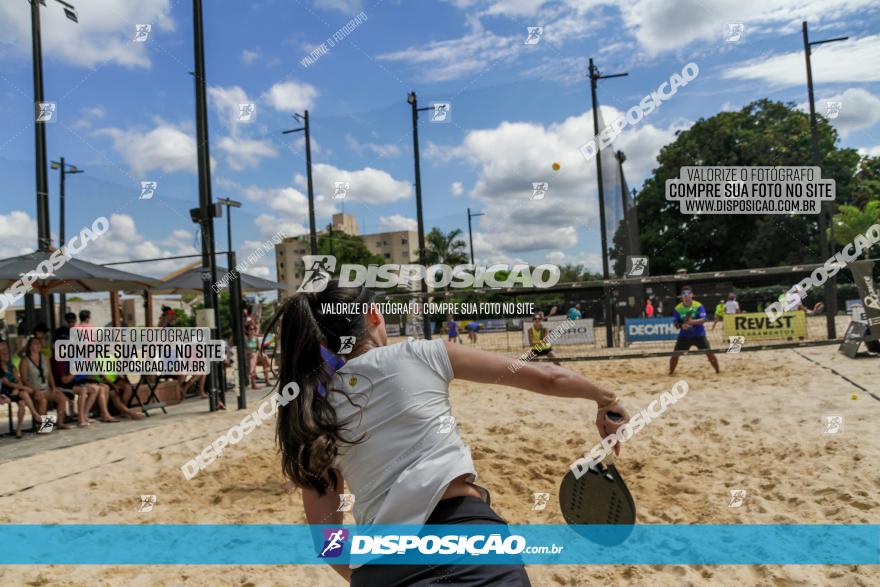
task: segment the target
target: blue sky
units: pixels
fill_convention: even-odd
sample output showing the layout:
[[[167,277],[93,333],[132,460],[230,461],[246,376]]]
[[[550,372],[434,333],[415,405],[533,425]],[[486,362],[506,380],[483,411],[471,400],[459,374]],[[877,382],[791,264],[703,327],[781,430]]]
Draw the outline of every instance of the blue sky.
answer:
[[[595,168],[577,149],[593,135],[586,62],[591,55],[604,73],[629,72],[629,77],[599,82],[605,121],[613,120],[689,62],[697,63],[701,74],[637,126],[627,129],[613,144],[628,155],[625,170],[630,185],[637,188],[650,173],[660,148],[695,121],[764,97],[804,104],[806,93],[800,22],[808,19],[814,39],[850,35],[850,41],[816,49],[813,63],[819,113],[827,100],[843,103],[835,123],[844,145],[880,156],[880,10],[875,2],[852,0],[553,2],[514,0],[259,2],[204,2],[213,196],[240,199],[245,205],[233,214],[234,248],[245,255],[280,229],[289,236],[303,233],[308,223],[302,135],[281,135],[282,130],[297,126],[290,113],[310,109],[319,226],[343,205],[331,196],[336,180],[351,184],[344,205],[366,233],[414,226],[415,210],[410,113],[405,95],[415,89],[421,103],[451,102],[451,123],[431,123],[423,112],[420,133],[426,227],[467,229],[466,207],[487,213],[475,221],[475,255],[483,262],[579,262],[599,268]],[[50,0],[43,12],[45,100],[57,102],[57,122],[47,125],[48,154],[87,169],[68,180],[67,236],[102,215],[111,219],[111,231],[83,252],[83,258],[100,262],[196,253],[198,240],[187,211],[197,205],[193,80],[192,13],[191,2],[84,0],[76,1],[80,24],[66,20],[57,4]],[[5,0],[0,13],[0,258],[35,249],[36,242],[29,6],[25,0]],[[307,67],[301,61],[360,13],[359,22]],[[50,171],[52,235],[57,239],[58,175]],[[167,261],[135,269],[159,276],[180,266],[181,261]],[[255,103],[255,121],[238,122],[238,103]],[[155,198],[140,201],[140,181],[158,181]],[[532,182],[548,181],[551,189],[543,200],[532,200]],[[271,255],[250,270],[274,279]],[[539,43],[524,45],[529,26],[544,27]],[[136,24],[152,25],[145,42],[134,42]],[[731,22],[744,25],[737,42],[725,40]],[[216,225],[220,248],[225,247],[225,218]]]

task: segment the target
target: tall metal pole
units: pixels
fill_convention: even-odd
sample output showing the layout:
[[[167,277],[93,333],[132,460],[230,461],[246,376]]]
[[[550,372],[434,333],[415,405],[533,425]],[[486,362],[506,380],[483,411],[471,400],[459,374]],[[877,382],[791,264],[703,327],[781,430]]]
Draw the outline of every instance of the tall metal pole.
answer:
[[[475,265],[475,259],[473,249],[472,229],[472,225],[471,221],[472,217],[482,216],[485,213],[471,213],[470,208],[467,209],[468,217],[468,227],[469,235],[470,251],[470,255],[471,265]]]
[[[213,339],[219,339],[219,318],[217,310],[217,298],[211,284],[217,283],[217,273],[214,255],[215,250],[208,137],[208,127],[206,97],[206,80],[205,73],[202,4],[201,0],[193,0],[194,49],[197,152],[199,179],[199,193],[203,271],[207,270],[210,274],[209,279],[203,274],[203,292],[205,309],[214,310],[214,328],[212,334]],[[209,397],[209,409],[214,412],[217,408],[218,393],[222,399],[225,390],[220,388],[222,374],[217,362],[212,362],[208,379]]]
[[[231,313],[232,313],[231,327],[236,348],[236,353],[238,368],[238,391],[237,406],[239,410],[247,408],[246,393],[248,381],[248,367],[245,348],[245,339],[244,326],[242,317],[241,286],[239,277],[229,281]],[[235,252],[231,249],[231,239],[228,251],[228,263],[231,269],[236,265],[236,259]]]
[[[30,0],[31,10],[33,69],[34,104],[35,126],[35,160],[36,182],[36,205],[38,236],[38,250],[47,251],[50,246],[49,204],[47,166],[45,122],[37,122],[39,111],[39,104],[44,102],[41,45],[40,10],[40,0]]]
[[[420,164],[418,133],[418,110],[416,93],[413,90],[408,97],[411,107],[412,117],[414,162],[417,215],[418,240],[419,248],[419,262],[422,266],[426,265],[425,258],[426,254],[421,191]],[[432,337],[430,326],[431,322],[429,314],[426,311],[423,315],[423,327],[425,339],[429,341]],[[421,292],[426,295],[428,291],[426,279],[421,279]],[[422,301],[427,302],[427,296],[424,296]]]
[[[607,240],[604,192],[601,159],[601,152],[597,144],[596,157],[600,225],[603,279],[609,280],[609,270],[607,254]],[[589,62],[589,74],[591,85],[591,93],[594,130],[594,137],[599,135],[597,103],[597,82],[600,77],[598,70],[590,57]],[[611,292],[606,286],[604,290],[604,304],[606,335],[606,343],[609,348],[614,346],[613,333]]]
[[[814,165],[821,169],[821,157],[818,142],[818,132],[813,85],[811,61],[811,46],[836,41],[845,40],[849,37],[842,37],[814,42],[809,42],[808,26],[807,21],[802,21],[802,29],[806,66],[811,131],[811,143]],[[837,313],[837,298],[836,291],[837,279],[834,275],[825,282],[824,289],[827,335],[830,340],[836,338],[836,330],[835,317]],[[829,223],[828,213],[824,202],[820,200],[820,211],[818,220],[820,253],[822,259],[830,258],[833,243],[828,234],[829,224],[833,232],[833,221]],[[829,204],[833,207],[833,203]]]
[[[59,247],[65,246],[65,187],[66,167],[64,157],[61,157],[59,169],[60,171],[60,188],[59,233]],[[66,306],[66,293],[61,293],[59,297],[59,320],[62,324],[65,322]]]
[[[38,122],[39,104],[44,102],[42,64],[40,14],[40,0],[30,0],[31,8],[32,46],[34,102],[35,159],[36,207],[38,235],[38,251],[48,251],[50,247],[50,236],[49,205],[46,146],[45,122]],[[41,295],[41,320],[47,323],[51,322],[49,300],[51,296]],[[26,315],[26,322],[32,326],[35,322],[35,312],[32,293],[28,295],[31,304],[25,303]]]
[[[311,255],[318,255],[318,247],[317,243],[313,184],[310,139],[310,129],[309,110],[304,110],[304,122],[305,143],[306,155],[308,196],[309,208],[310,235]]]
[[[470,259],[471,265],[474,265],[474,257],[473,246],[472,231],[471,212],[469,207],[467,208],[468,220],[469,241],[470,247]]]

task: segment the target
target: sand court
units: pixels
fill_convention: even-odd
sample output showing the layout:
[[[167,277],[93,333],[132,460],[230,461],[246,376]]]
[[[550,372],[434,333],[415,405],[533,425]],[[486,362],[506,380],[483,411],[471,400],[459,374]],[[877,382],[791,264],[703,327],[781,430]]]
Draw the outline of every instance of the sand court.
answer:
[[[702,356],[683,357],[675,377],[666,376],[666,358],[567,363],[571,367],[620,393],[631,412],[641,409],[680,379],[688,381],[689,393],[625,444],[618,465],[637,503],[639,524],[880,524],[880,435],[876,434],[880,402],[805,357],[832,368],[880,396],[877,359],[848,360],[830,347],[720,355],[722,373],[715,376]],[[0,508],[3,523],[218,524],[250,523],[301,524],[306,522],[298,491],[288,492],[282,479],[272,426],[262,425],[188,482],[179,467],[245,415],[234,409],[222,414],[193,413],[181,418],[152,419],[149,428],[115,424],[120,434],[0,463]],[[454,381],[451,387],[453,411],[464,438],[471,446],[481,483],[491,491],[495,510],[513,524],[563,524],[556,493],[566,467],[598,441],[590,402],[547,397],[508,388]],[[695,583],[761,585],[870,585],[880,583],[880,568],[863,566],[547,566],[528,566],[533,585],[682,585]],[[318,566],[18,566],[0,568],[3,585],[344,585],[330,567]],[[841,432],[825,433],[826,415],[843,416]],[[534,510],[534,493],[550,493],[545,510]],[[142,494],[157,496],[151,512],[140,512]],[[265,390],[250,397],[248,408],[255,409]],[[186,550],[186,543],[168,547]]]

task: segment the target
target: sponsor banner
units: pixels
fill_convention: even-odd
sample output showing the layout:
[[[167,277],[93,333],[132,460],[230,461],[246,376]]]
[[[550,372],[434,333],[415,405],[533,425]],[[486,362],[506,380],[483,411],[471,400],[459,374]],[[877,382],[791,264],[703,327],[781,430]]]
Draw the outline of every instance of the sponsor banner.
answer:
[[[860,307],[864,305],[861,299],[857,298],[857,299],[846,300],[845,305],[846,303],[846,309],[847,313],[850,313],[853,307],[858,306]]]
[[[802,310],[785,312],[775,321],[770,319],[764,312],[754,313],[724,314],[723,331],[725,337],[734,336],[744,336],[748,340],[762,340],[796,338],[806,337],[807,331],[806,313]]]
[[[476,524],[387,526],[340,526],[289,524],[13,524],[0,526],[0,565],[171,565],[287,565],[364,564],[376,559],[374,551],[383,552],[383,564],[462,564],[695,565],[880,565],[880,524],[637,524],[633,526],[571,526],[564,524],[509,525],[505,526]],[[187,544],[187,548],[168,548],[168,544]]]
[[[552,335],[551,345],[595,344],[594,319],[584,319],[573,321],[569,321],[564,316],[559,320],[555,320],[552,322],[568,322],[567,325],[560,324],[556,325],[552,323],[544,325],[547,331],[546,337]],[[532,321],[522,324],[523,340],[523,345],[530,348],[529,335],[529,330],[531,329]]]
[[[873,272],[874,260],[862,260],[864,261],[851,262],[849,266],[858,289],[864,309],[865,319],[869,326],[869,330],[871,334],[876,334],[880,333],[880,290],[875,283],[873,277]]]
[[[625,324],[625,333],[627,342],[655,341],[664,340],[673,340],[677,339],[679,331],[674,327],[674,317],[660,317],[658,318],[627,318]]]

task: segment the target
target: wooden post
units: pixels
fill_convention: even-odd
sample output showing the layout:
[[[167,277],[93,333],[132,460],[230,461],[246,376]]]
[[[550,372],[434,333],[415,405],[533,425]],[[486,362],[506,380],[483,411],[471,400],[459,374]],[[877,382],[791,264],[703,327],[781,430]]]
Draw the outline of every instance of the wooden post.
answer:
[[[112,326],[116,327],[120,326],[121,321],[120,316],[119,291],[110,291],[110,297],[111,319]]]
[[[145,300],[144,304],[145,310],[145,327],[152,327],[153,301],[151,292],[148,290],[144,290],[144,294]]]

